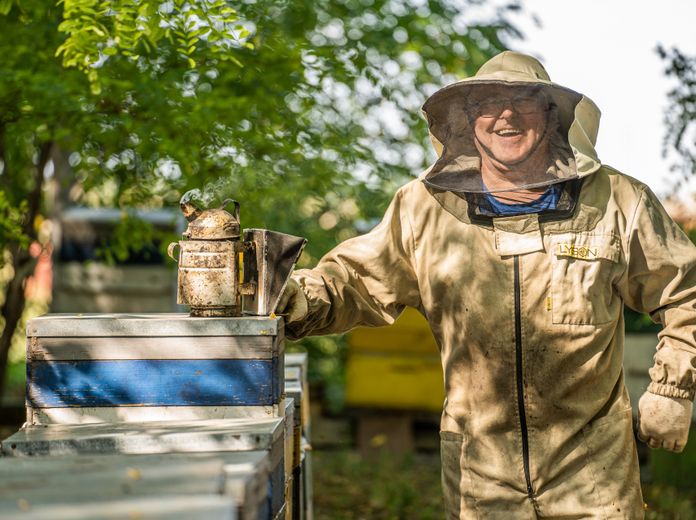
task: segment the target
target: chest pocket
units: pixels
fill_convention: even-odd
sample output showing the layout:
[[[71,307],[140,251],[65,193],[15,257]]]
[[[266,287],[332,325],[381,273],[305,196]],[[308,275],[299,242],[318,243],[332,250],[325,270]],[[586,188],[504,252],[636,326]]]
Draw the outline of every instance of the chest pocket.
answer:
[[[620,260],[620,238],[616,235],[610,234],[567,234],[554,236],[551,243],[552,267],[551,289],[547,305],[552,314],[552,323],[559,324],[596,325],[612,321],[620,308],[619,298],[612,285],[612,279]]]

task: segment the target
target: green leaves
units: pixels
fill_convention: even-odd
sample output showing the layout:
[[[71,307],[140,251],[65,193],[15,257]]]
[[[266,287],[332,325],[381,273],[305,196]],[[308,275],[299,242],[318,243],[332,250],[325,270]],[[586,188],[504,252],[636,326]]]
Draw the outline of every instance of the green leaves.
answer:
[[[665,113],[665,122],[667,130],[663,145],[663,154],[673,160],[671,170],[679,175],[673,188],[675,192],[681,184],[696,174],[696,56],[688,56],[676,48],[668,50],[659,45],[656,50],[661,59],[666,62],[665,69],[666,75],[676,81],[674,87],[669,91],[668,96],[669,103]]]
[[[0,193],[0,243],[4,244],[13,243],[18,243],[20,247],[28,248],[30,240],[24,231],[24,218],[28,205],[26,200],[21,201],[15,205],[8,197],[6,192],[3,189]],[[0,268],[4,263],[4,255],[0,255]]]
[[[105,13],[98,9],[98,0],[64,0],[64,21],[58,26],[58,30],[69,35],[65,42],[56,49],[56,56],[62,56],[64,67],[77,67],[85,71],[98,62],[98,53],[99,47],[103,46],[109,31],[100,21]]]
[[[7,15],[15,4],[16,0],[0,0],[0,15]]]
[[[188,188],[206,188],[218,201],[230,196],[242,199],[244,225],[274,228],[307,236],[311,241],[304,261],[311,262],[336,243],[380,216],[393,191],[423,168],[433,157],[419,106],[436,88],[472,71],[516,36],[502,6],[497,14],[476,16],[478,1],[433,0],[428,2],[385,0],[271,0],[235,3],[233,8],[223,0],[185,1],[65,0],[55,5],[39,0],[27,0],[9,9],[0,39],[7,60],[0,86],[0,118],[4,118],[4,160],[18,194],[29,189],[19,179],[28,177],[38,141],[56,140],[71,160],[61,179],[70,204],[160,207],[174,204]]]
[[[145,57],[174,53],[190,68],[196,68],[196,54],[209,54],[223,60],[234,59],[231,55],[236,44],[249,49],[250,43],[245,41],[248,35],[238,23],[237,13],[223,1],[211,0],[162,2],[158,0],[143,0],[136,2],[129,0],[62,0],[64,21],[59,25],[59,31],[67,35],[66,40],[56,49],[56,55],[62,58],[64,66],[78,68],[88,75],[95,94],[100,93],[101,85],[93,85],[101,81],[99,70],[112,57],[121,55],[135,62]]]

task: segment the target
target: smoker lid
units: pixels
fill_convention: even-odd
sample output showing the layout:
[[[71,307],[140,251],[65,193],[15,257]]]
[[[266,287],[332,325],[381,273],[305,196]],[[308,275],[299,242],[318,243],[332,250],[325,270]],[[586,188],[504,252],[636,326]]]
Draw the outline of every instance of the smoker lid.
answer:
[[[240,217],[239,219],[240,206],[237,201],[230,199],[226,199],[219,208],[205,210],[201,210],[189,203],[181,203],[183,213],[189,222],[187,230],[182,234],[186,238],[196,240],[206,240],[237,239],[240,237]],[[234,203],[234,215],[224,209],[230,203]]]

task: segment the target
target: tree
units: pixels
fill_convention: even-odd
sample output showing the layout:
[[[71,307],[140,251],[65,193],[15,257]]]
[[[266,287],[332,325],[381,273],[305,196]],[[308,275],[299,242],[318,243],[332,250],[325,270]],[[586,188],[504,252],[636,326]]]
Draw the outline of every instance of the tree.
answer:
[[[675,163],[671,166],[671,170],[679,174],[678,183],[686,181],[696,173],[696,56],[687,56],[675,47],[667,51],[663,46],[658,46],[657,51],[659,55],[666,63],[665,75],[676,80],[676,85],[668,94],[668,106],[665,113],[666,134],[663,144],[663,154],[668,157],[673,157]]]
[[[210,205],[230,196],[241,200],[243,227],[261,226],[309,237],[308,264],[337,242],[356,234],[356,222],[378,218],[394,189],[431,160],[426,127],[419,114],[419,106],[438,86],[475,71],[482,62],[506,47],[506,40],[520,36],[508,20],[508,12],[520,10],[515,2],[494,8],[479,0],[243,0],[230,7],[218,0],[182,1],[66,0],[55,5],[41,0],[2,0],[3,26],[0,42],[5,58],[0,85],[1,243],[15,271],[2,308],[5,325],[0,344],[0,374],[4,374],[8,343],[24,304],[22,286],[33,265],[26,246],[37,237],[36,221],[49,210],[44,188],[56,148],[68,153],[72,171],[71,203],[126,208],[172,206],[187,189],[203,188],[202,201]]]
[[[138,139],[138,130],[126,132],[129,98],[127,83],[120,75],[138,75],[135,57],[128,53],[123,34],[131,34],[134,29],[121,25],[115,35],[125,49],[121,53],[125,59],[117,60],[110,69],[109,82],[121,87],[106,93],[99,92],[101,78],[85,68],[71,68],[79,54],[79,46],[71,44],[71,37],[89,47],[92,41],[78,36],[92,33],[92,20],[83,13],[90,1],[65,1],[66,14],[78,12],[85,30],[66,38],[61,32],[75,29],[70,18],[65,18],[61,6],[38,0],[20,2],[4,1],[0,3],[0,13],[4,15],[0,46],[4,53],[0,85],[0,243],[4,253],[0,262],[9,261],[13,274],[4,289],[4,299],[0,311],[3,321],[3,332],[0,338],[0,389],[2,389],[8,352],[13,334],[25,304],[24,283],[33,270],[35,259],[29,254],[28,246],[38,238],[39,224],[48,209],[45,198],[46,177],[53,169],[52,160],[59,149],[79,154],[89,150],[117,150],[127,154],[126,142]],[[85,176],[82,198],[95,188],[118,180],[118,173],[95,163],[94,168],[82,168],[78,175]],[[180,42],[174,38],[173,49],[182,67],[190,66],[192,51],[182,55]],[[156,85],[156,79],[139,73],[141,89],[148,78],[151,85]],[[110,130],[112,113],[122,125],[116,132]],[[215,1],[216,9],[229,17],[228,8]],[[125,177],[124,189],[138,180]],[[115,16],[102,10],[101,16],[108,19]],[[64,64],[55,55],[57,51],[64,56]],[[235,26],[229,29],[238,33],[239,29]],[[81,64],[90,64],[89,60],[81,60]]]

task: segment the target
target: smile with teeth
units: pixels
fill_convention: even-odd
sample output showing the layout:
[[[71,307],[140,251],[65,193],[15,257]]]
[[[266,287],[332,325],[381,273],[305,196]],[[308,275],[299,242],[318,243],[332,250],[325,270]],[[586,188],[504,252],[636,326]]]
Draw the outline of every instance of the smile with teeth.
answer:
[[[497,135],[504,137],[509,137],[521,135],[523,133],[521,130],[515,129],[503,129],[493,132]]]

